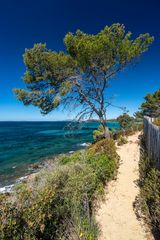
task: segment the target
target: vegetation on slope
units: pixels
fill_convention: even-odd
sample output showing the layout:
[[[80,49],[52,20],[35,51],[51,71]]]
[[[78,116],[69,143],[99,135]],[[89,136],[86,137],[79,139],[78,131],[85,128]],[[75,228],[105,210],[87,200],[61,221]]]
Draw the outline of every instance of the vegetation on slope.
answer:
[[[20,184],[15,188],[14,192],[8,195],[4,194],[1,194],[0,199],[0,239],[7,240],[11,239],[18,240],[22,239],[25,240],[47,239],[62,240],[68,239],[95,240],[98,236],[98,228],[94,218],[94,206],[97,199],[98,198],[103,195],[104,184],[108,181],[114,178],[118,165],[118,157],[115,146],[114,141],[105,139],[93,144],[88,150],[76,152],[71,155],[63,155],[55,162],[54,166],[40,172],[26,183]]]
[[[157,126],[159,126],[160,128],[160,118],[155,118],[153,123]]]
[[[142,131],[143,127],[143,124],[138,124],[133,122],[129,127],[125,129],[123,128],[119,129],[115,131],[115,130],[111,132],[112,137],[114,140],[118,140],[122,137],[126,138],[127,137],[132,135],[139,131]]]
[[[126,144],[128,141],[126,137],[122,136],[120,136],[117,142],[117,145],[120,146]]]
[[[156,168],[155,167],[154,160],[148,158],[145,148],[145,146],[143,142],[142,141],[141,148],[141,152],[140,165],[139,163],[140,169],[140,183],[141,189],[139,198],[140,202],[141,209],[144,214],[146,221],[150,224],[152,229],[155,236],[158,234],[159,237],[160,235],[160,185],[160,170]]]

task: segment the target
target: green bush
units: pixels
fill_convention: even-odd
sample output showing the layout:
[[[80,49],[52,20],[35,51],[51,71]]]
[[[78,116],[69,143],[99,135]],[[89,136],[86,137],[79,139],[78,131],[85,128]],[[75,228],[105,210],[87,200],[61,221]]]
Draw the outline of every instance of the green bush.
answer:
[[[68,156],[66,155],[62,156],[60,160],[62,164],[67,164],[73,162],[85,163],[88,165],[90,165],[96,174],[99,181],[105,183],[106,180],[110,180],[116,172],[115,173],[116,168],[117,170],[119,157],[116,152],[116,148],[115,143],[112,139],[104,139],[102,140],[97,142],[93,144],[85,151],[80,151]]]
[[[1,214],[0,218],[1,222],[1,239],[11,239],[11,237],[15,237],[15,239],[58,239],[71,231],[71,235],[77,234],[79,235],[88,236],[84,239],[96,239],[96,232],[91,232],[93,223],[96,230],[96,226],[92,218],[90,222],[91,216],[88,216],[89,207],[94,197],[94,193],[98,187],[96,175],[90,166],[85,164],[75,164],[71,164],[62,166],[55,171],[41,173],[41,179],[35,183],[33,179],[28,186],[28,184],[21,184],[16,190],[14,194],[6,204],[6,200],[1,202]],[[70,229],[68,222],[75,225],[73,229]]]
[[[61,165],[66,164],[72,162],[72,163],[75,162],[79,161],[82,157],[83,159],[82,155],[83,156],[84,151],[78,151],[74,152],[74,153],[70,155],[71,154],[66,154],[62,155],[59,159],[60,164],[63,164]]]
[[[88,151],[93,154],[102,153],[106,154],[108,156],[113,159],[117,159],[119,158],[117,152],[116,153],[116,148],[115,143],[113,139],[104,139],[102,140],[101,140],[95,143],[90,146]]]
[[[120,146],[126,144],[128,142],[126,137],[120,136],[120,138],[118,140],[117,145]]]
[[[117,168],[117,164],[116,161],[114,161],[104,153],[101,153],[96,156],[94,155],[96,154],[89,154],[86,159],[88,164],[93,168],[99,182],[102,182],[104,185],[106,181],[108,181],[114,177],[116,172],[115,172]]]
[[[157,169],[152,168],[148,173],[143,183],[143,187],[142,185],[140,196],[141,196],[141,205],[142,211],[146,214],[147,218],[151,224],[152,228],[154,232],[159,232],[160,235],[160,171]]]
[[[104,138],[104,129],[102,125],[99,125],[98,129],[94,130],[93,133],[93,139],[96,141],[98,141]]]
[[[153,231],[153,233],[157,233],[160,234],[160,170],[155,168],[155,165],[153,160],[148,158],[143,141],[141,144],[140,163],[139,162],[140,170],[140,185],[141,189],[140,192],[139,201],[142,212],[143,212],[147,222],[150,224]]]
[[[94,144],[89,149],[77,152],[71,155],[66,155],[60,156],[58,164],[45,170],[41,170],[36,176],[32,178],[26,183],[17,185],[13,193],[8,195],[4,194],[0,195],[0,239],[5,240],[22,240],[50,239],[59,240],[71,239],[76,240],[96,240],[98,237],[98,228],[94,218],[94,211],[93,204],[98,196],[102,195],[105,182],[108,181],[114,177],[116,173],[118,159],[115,146],[113,140],[106,140],[102,142]],[[105,146],[107,142],[109,146]]]
[[[118,140],[121,136],[126,137],[134,135],[136,132],[144,130],[143,129],[143,124],[139,124],[133,123],[131,126],[125,129],[121,129],[123,128],[117,130],[117,131],[112,134],[114,140]]]
[[[156,118],[153,123],[158,126],[160,127],[160,118]]]
[[[142,131],[143,129],[143,123],[134,123],[132,126],[132,128],[134,132],[138,131]]]

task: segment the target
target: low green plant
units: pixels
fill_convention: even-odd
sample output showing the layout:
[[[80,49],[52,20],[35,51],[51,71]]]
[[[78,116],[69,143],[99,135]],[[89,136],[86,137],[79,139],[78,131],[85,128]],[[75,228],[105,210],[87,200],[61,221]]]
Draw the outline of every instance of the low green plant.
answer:
[[[160,236],[160,170],[155,167],[155,165],[154,160],[149,158],[146,151],[143,141],[141,141],[140,164],[139,162],[140,176],[140,188],[139,203],[141,210],[142,211],[146,221],[150,224],[152,229],[155,234]]]
[[[120,137],[117,142],[117,145],[120,146],[126,144],[128,141],[126,137],[120,136]]]
[[[99,125],[98,129],[94,130],[93,133],[93,137],[94,141],[98,141],[104,138],[104,129],[102,125]]]
[[[159,232],[160,235],[160,172],[158,169],[152,168],[147,174],[146,178],[145,178],[141,189],[140,196],[141,208],[144,213],[146,216],[147,220],[150,223],[153,230],[153,232]]]
[[[117,168],[117,162],[110,157],[108,156],[104,153],[100,153],[95,156],[95,154],[91,154],[89,153],[86,158],[87,163],[93,168],[95,173],[96,173],[97,181],[99,181],[99,183],[101,183],[105,184],[107,180],[108,181],[111,180],[115,175]]]
[[[94,218],[94,204],[97,197],[102,196],[105,183],[114,178],[118,165],[118,157],[116,153],[115,145],[113,140],[102,140],[85,150],[76,152],[71,155],[64,155],[59,157],[59,163],[53,167],[41,171],[32,178],[26,183],[18,184],[12,194],[7,195],[5,194],[0,195],[0,239],[5,240],[13,239],[14,240],[33,240],[44,239],[65,240],[69,239],[76,240],[94,240],[98,239],[99,230]]]
[[[132,130],[135,132],[144,130],[143,129],[143,123],[134,123],[132,126]]]
[[[97,190],[99,182],[97,182],[96,174],[90,166],[84,163],[83,164],[75,163],[77,164],[73,163],[59,167],[56,171],[50,172],[46,171],[42,173],[41,178],[38,182],[33,180],[30,184],[22,184],[18,186],[14,193],[14,196],[10,197],[9,202],[1,201],[1,217],[0,215],[1,224],[0,233],[1,239],[18,239],[59,239],[60,235],[64,237],[70,233],[71,236],[75,234],[78,235],[89,236],[85,239],[96,239],[96,231],[92,232],[93,224],[95,229],[97,229],[96,225],[90,214],[88,215],[90,205],[94,198],[94,193]],[[72,230],[72,225],[74,226]]]
[[[115,141],[112,139],[103,139],[99,141],[95,143],[94,143],[89,147],[88,151],[92,153],[92,154],[103,153],[110,157],[110,158],[114,159],[118,159],[118,155],[116,151]]]
[[[154,122],[153,122],[155,125],[160,127],[160,118],[158,118],[154,119]]]
[[[113,133],[112,136],[114,140],[118,140],[121,136],[126,137],[130,136],[135,134],[136,132],[144,130],[143,129],[143,124],[139,124],[133,123],[130,127],[123,129],[123,128],[116,130],[117,131]]]

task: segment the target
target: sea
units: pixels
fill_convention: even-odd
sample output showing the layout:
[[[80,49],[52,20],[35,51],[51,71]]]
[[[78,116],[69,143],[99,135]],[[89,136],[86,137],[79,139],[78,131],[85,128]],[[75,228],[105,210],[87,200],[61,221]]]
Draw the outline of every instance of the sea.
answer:
[[[85,148],[89,143],[93,142],[93,131],[99,126],[99,122],[83,122],[81,123],[65,121],[58,121],[56,122],[0,122],[0,191],[3,191],[6,186],[10,186],[20,179],[23,179],[33,171],[30,166],[36,163],[40,163],[46,160],[46,159],[50,159],[59,154],[72,152],[81,149]],[[110,129],[114,129],[119,128],[119,123],[115,122],[108,122],[107,124]]]

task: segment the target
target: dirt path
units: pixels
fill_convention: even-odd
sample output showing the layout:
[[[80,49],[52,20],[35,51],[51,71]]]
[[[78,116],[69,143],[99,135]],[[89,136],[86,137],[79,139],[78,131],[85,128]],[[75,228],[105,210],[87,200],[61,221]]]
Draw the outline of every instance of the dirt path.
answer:
[[[133,207],[133,202],[134,204],[135,199],[139,192],[139,189],[136,184],[136,180],[138,179],[138,171],[139,151],[139,147],[137,142],[138,140],[138,134],[136,134],[128,138],[128,143],[118,148],[118,153],[121,159],[121,162],[118,175],[117,180],[112,182],[107,186],[106,191],[106,198],[105,202],[101,204],[101,208],[98,211],[97,216],[97,220],[100,225],[101,232],[100,240],[148,240],[148,234],[146,235],[144,227],[141,222],[137,220]]]

